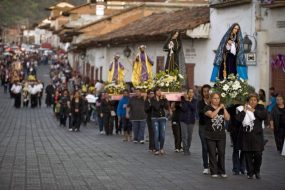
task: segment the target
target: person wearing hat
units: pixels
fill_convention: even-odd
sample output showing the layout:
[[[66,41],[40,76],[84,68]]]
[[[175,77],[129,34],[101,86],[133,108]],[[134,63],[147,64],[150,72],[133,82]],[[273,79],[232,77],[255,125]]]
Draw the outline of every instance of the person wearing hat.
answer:
[[[124,67],[120,61],[119,63],[119,58],[120,58],[119,54],[117,54],[114,56],[114,60],[110,65],[108,75],[108,82],[113,82],[113,81],[117,82],[121,82],[124,81],[124,75],[125,75],[124,71]]]
[[[146,53],[146,47],[145,45],[141,45],[139,48],[140,52],[138,53],[134,62],[133,65],[132,79],[131,80],[134,85],[136,85],[144,81],[146,81],[150,79],[152,79],[152,70],[153,62]]]

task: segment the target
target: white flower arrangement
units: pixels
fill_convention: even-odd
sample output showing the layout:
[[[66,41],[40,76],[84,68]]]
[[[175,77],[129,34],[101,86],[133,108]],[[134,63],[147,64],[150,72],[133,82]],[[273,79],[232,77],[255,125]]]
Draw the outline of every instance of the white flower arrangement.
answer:
[[[154,85],[154,86],[159,87],[163,90],[171,91],[172,92],[179,91],[181,88],[181,83],[184,78],[183,75],[179,74],[179,72],[178,70],[174,70],[174,71],[168,73],[164,71],[158,72],[155,78]]]
[[[247,81],[238,78],[238,76],[230,75],[229,75],[227,79],[222,81],[218,80],[217,81],[212,91],[221,93],[222,100],[226,105],[230,105],[238,103],[245,103],[247,97],[251,89],[253,88],[249,85],[248,85]]]
[[[113,83],[106,83],[104,89],[108,92],[106,93],[113,94],[120,94],[125,88],[125,84],[123,83],[117,83],[119,84]]]

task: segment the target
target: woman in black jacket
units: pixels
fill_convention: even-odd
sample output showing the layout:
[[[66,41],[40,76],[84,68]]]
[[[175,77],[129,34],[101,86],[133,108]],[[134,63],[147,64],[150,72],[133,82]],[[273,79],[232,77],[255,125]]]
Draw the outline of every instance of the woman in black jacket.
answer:
[[[105,93],[104,95],[104,99],[101,101],[100,112],[100,117],[103,118],[104,125],[105,129],[105,134],[108,135],[113,135],[114,121],[115,113],[114,109],[114,105],[112,101],[110,99],[109,94]]]
[[[73,123],[73,131],[77,131],[76,132],[80,131],[80,127],[82,120],[83,101],[80,96],[80,92],[78,91],[76,91],[73,98],[71,102],[71,111]]]
[[[241,148],[244,153],[246,161],[247,170],[249,179],[252,179],[255,174],[256,179],[260,179],[260,169],[262,162],[262,153],[264,149],[263,133],[262,122],[267,118],[267,113],[264,106],[258,104],[258,94],[250,94],[248,98],[248,102],[245,106],[241,106],[237,108],[237,112],[236,119],[242,123],[242,131]]]
[[[163,150],[165,139],[166,118],[165,109],[169,109],[169,105],[167,100],[166,97],[161,94],[161,90],[158,88],[154,90],[154,96],[155,97],[151,98],[149,106],[150,106],[151,112],[152,125],[154,134],[155,154],[156,155],[163,154],[161,155],[165,154],[164,150]]]

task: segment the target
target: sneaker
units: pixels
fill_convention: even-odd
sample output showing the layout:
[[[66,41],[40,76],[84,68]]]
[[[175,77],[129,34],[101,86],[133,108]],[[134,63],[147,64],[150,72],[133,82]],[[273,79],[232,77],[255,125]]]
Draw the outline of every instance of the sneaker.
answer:
[[[159,151],[155,151],[154,155],[159,155],[161,153]]]
[[[256,179],[261,179],[261,177],[259,173],[256,173],[255,175]]]
[[[162,150],[160,150],[160,154],[163,155],[165,154],[165,152],[162,148]]]
[[[144,140],[142,140],[141,139],[140,144],[144,144]]]
[[[211,175],[212,178],[216,178],[220,177],[216,174]]]
[[[74,130],[71,128],[68,130],[71,132]]]
[[[100,131],[100,135],[103,135],[105,133],[102,131]]]
[[[180,149],[175,149],[175,153],[176,151],[178,154],[179,150]]]
[[[134,140],[133,143],[138,143],[138,141]]]
[[[253,179],[253,175],[248,175],[248,179]]]
[[[234,171],[233,170],[233,175],[239,175],[241,173]]]
[[[225,174],[221,174],[222,179],[223,178],[227,178],[228,176]]]
[[[209,169],[207,168],[206,167],[203,171],[204,176],[205,175],[209,174]]]

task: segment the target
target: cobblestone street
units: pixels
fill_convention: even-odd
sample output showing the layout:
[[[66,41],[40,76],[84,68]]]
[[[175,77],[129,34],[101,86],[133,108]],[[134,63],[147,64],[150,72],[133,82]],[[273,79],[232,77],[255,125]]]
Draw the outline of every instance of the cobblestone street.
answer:
[[[202,174],[201,145],[196,125],[195,128],[190,157],[173,151],[173,140],[171,128],[167,127],[166,146],[167,155],[163,156],[155,156],[148,152],[148,143],[143,145],[123,142],[121,135],[106,136],[98,134],[98,127],[92,122],[81,128],[81,132],[75,133],[69,132],[65,127],[60,127],[53,114],[51,109],[45,107],[32,109],[28,108],[14,109],[12,99],[0,89],[0,93],[0,190],[16,189],[23,190],[34,190],[39,189],[52,190],[56,189],[60,190],[79,189],[77,190],[92,189],[100,190],[109,189],[122,189],[126,190],[143,189],[171,189],[200,190],[209,189],[213,190],[217,189],[234,190],[239,189],[280,190],[285,189],[285,157],[281,157],[276,150],[272,134],[268,129],[265,136],[270,140],[265,148],[261,172],[262,180],[249,180],[244,176],[233,176],[231,172],[231,149],[228,135],[227,139],[226,160],[227,179],[213,179],[209,176]],[[47,85],[48,77],[48,66],[39,66],[39,76]]]

